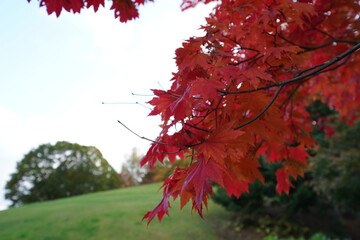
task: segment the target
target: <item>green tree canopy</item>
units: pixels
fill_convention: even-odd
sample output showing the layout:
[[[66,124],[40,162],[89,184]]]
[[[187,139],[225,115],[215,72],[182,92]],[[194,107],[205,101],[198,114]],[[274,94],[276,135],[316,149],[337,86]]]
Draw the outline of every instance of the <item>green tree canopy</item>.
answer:
[[[13,206],[34,202],[43,201],[72,196],[92,192],[116,188],[120,186],[119,177],[115,171],[104,158],[101,153],[96,147],[90,146],[83,146],[75,143],[63,142],[58,142],[54,145],[48,144],[44,144],[26,154],[22,160],[17,165],[16,172],[11,175],[11,179],[6,184],[6,189],[5,198],[11,200]]]

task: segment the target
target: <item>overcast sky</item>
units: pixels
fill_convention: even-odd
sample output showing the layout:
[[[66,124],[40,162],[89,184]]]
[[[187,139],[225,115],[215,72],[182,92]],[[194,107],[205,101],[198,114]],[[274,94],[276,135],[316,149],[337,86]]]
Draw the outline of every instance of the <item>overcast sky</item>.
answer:
[[[88,10],[76,15],[63,12],[59,18],[47,15],[45,8],[39,8],[39,2],[34,0],[30,4],[26,1],[0,0],[0,209],[4,209],[10,204],[4,200],[4,187],[9,175],[15,171],[16,162],[20,161],[27,152],[43,143],[54,143],[58,141],[66,141],[95,146],[100,150],[111,165],[118,171],[135,146],[142,154],[146,153],[149,143],[136,137],[117,123],[119,119],[138,134],[154,139],[158,132],[159,118],[147,117],[149,109],[132,103],[136,102],[145,103],[150,97],[132,96],[131,93],[150,94],[149,89],[169,88],[172,74],[175,70],[174,53],[176,48],[180,47],[182,42],[192,36],[203,34],[198,29],[200,25],[205,23],[204,17],[209,14],[211,7],[200,5],[196,8],[181,12],[180,8],[181,0],[156,0],[140,9],[140,19],[124,24],[114,19],[113,11],[108,10],[110,2],[105,0],[107,6],[94,14],[92,9]],[[119,102],[123,104],[100,104],[103,102]]]

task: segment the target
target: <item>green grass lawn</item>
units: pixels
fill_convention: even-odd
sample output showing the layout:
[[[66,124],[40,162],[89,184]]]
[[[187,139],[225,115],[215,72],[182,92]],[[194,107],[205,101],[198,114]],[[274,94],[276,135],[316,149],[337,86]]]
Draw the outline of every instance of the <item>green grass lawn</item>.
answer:
[[[223,221],[227,221],[229,214],[223,208],[210,202],[208,211],[205,215],[205,221],[196,214],[192,214],[190,205],[179,211],[179,202],[173,202],[170,211],[170,217],[165,216],[161,224],[155,218],[148,228],[145,221],[141,223],[141,218],[147,211],[152,209],[161,200],[161,191],[157,191],[161,184],[151,184],[135,187],[97,193],[40,203],[36,203],[0,212],[0,240],[21,239],[52,240],[70,240],[95,239],[108,240],[115,239],[119,240],[144,239],[167,239],[171,240],[184,239],[208,240],[217,239],[217,226]]]

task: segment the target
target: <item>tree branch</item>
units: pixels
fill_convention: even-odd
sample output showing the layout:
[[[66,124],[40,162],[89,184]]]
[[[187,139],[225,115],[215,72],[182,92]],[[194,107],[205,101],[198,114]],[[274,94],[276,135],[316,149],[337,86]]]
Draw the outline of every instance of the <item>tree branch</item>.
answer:
[[[312,77],[313,76],[330,66],[336,63],[341,60],[347,56],[351,54],[360,48],[360,42],[353,47],[342,53],[331,60],[327,62],[326,61],[323,65],[316,69],[308,73],[291,79],[275,84],[273,85],[276,86],[285,85],[302,80],[308,77]]]
[[[322,64],[319,64],[317,68],[305,74],[277,83],[269,85],[259,88],[250,90],[242,91],[227,91],[217,90],[220,92],[224,95],[233,94],[239,94],[250,93],[262,90],[266,90],[275,87],[284,86],[292,83],[301,81],[307,78],[312,77],[320,73],[325,69],[334,64],[353,53],[360,48],[360,43],[357,43],[356,45],[344,52],[334,58],[333,59]],[[304,69],[303,72],[305,72]]]
[[[206,129],[200,128],[196,126],[192,125],[188,123],[186,123],[184,124],[195,129],[209,133],[213,132],[211,131]]]
[[[282,39],[288,43],[292,45],[297,46],[305,50],[304,52],[312,51],[329,46],[335,43],[346,43],[355,45],[359,43],[360,43],[359,41],[348,40],[344,39],[337,39],[331,36],[332,41],[330,41],[321,45],[312,47],[302,46],[295,43],[285,38],[283,35],[279,34],[278,36]]]

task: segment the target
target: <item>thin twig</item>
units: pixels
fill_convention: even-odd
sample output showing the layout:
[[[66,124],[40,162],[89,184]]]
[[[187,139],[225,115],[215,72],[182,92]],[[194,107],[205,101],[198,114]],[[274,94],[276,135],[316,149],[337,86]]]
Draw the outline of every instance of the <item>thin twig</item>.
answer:
[[[315,27],[315,26],[311,24],[314,30],[315,30],[325,35],[334,40],[335,40],[335,37],[328,33]]]
[[[206,142],[207,141],[202,141],[200,142],[195,144],[187,145],[183,146],[185,147],[178,147],[180,148],[176,151],[172,152],[163,152],[164,154],[168,154],[168,155],[172,154],[176,154],[186,149],[191,148],[195,146],[201,145],[202,144]]]
[[[125,104],[129,105],[134,104],[141,106],[148,109],[152,111],[153,109],[149,107],[144,104],[140,103],[136,101],[137,102],[102,102],[102,104]]]
[[[139,94],[131,92],[132,95],[135,96],[146,96],[144,97],[151,96],[157,96],[154,94]]]
[[[165,92],[165,89],[161,84],[159,81],[157,82],[161,89],[162,88]]]
[[[283,85],[280,85],[276,92],[271,100],[264,109],[253,118],[246,122],[238,126],[233,128],[233,130],[237,130],[255,121],[256,120],[267,111],[274,102],[280,93],[283,87]]]
[[[176,97],[180,97],[181,95],[176,94],[172,93],[162,90],[163,91],[165,92],[154,94],[142,94],[132,93],[134,92],[130,93],[134,96],[142,96],[146,97],[151,96],[155,96],[166,95],[166,94]]]
[[[141,136],[129,128],[124,124],[121,121],[117,120],[118,122],[119,123],[129,131],[138,137],[145,140],[150,141],[150,142],[164,145],[168,145],[169,144],[161,142],[153,140],[152,140],[143,136]]]
[[[137,102],[102,102],[102,104],[105,104],[103,105],[108,104],[140,104]]]
[[[332,41],[330,41],[321,45],[316,46],[312,47],[310,47],[299,45],[287,39],[283,36],[280,33],[278,36],[285,41],[292,45],[297,46],[305,50],[304,52],[312,51],[326,47],[331,45],[335,43],[346,43],[355,45],[359,43],[359,41],[348,40],[344,39],[336,39],[332,37]]]
[[[195,129],[209,133],[213,132],[211,131],[206,129],[200,128],[196,126],[192,125],[188,123],[186,123],[184,124]]]
[[[237,66],[241,64],[255,59],[257,60],[264,56],[265,55],[260,55],[258,58],[259,53],[258,53],[253,56],[238,62],[230,63],[228,64],[235,66]]]
[[[281,108],[289,102],[295,94],[300,87],[302,83],[300,83],[302,82],[298,83],[298,85],[295,85],[297,86],[293,89],[291,91],[287,97],[283,102],[280,107]]]
[[[158,96],[163,95],[169,94],[168,95],[178,98],[182,96],[177,94],[176,94],[164,91],[163,93],[158,93],[154,95]]]

